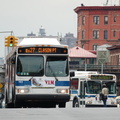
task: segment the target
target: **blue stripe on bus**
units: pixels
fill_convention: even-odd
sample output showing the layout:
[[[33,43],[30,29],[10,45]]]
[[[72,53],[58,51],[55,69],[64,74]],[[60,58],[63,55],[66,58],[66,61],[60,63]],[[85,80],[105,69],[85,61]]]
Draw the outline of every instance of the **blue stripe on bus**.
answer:
[[[117,96],[115,95],[108,95],[109,98],[115,98]],[[85,97],[95,97],[97,95],[85,95]],[[77,91],[71,91],[71,94],[77,94]],[[80,97],[80,95],[77,96]]]
[[[76,90],[71,90],[70,93],[73,94],[78,94],[78,91]]]
[[[27,85],[31,86],[31,81],[16,81],[16,86],[27,86]]]
[[[55,84],[55,86],[70,86],[70,81],[56,81]]]
[[[16,86],[27,86],[27,85],[31,86],[31,81],[16,81]],[[70,86],[70,82],[68,81],[56,81],[55,84],[55,86]]]
[[[85,95],[85,97],[95,97],[97,95]],[[109,98],[117,97],[115,95],[108,95]]]

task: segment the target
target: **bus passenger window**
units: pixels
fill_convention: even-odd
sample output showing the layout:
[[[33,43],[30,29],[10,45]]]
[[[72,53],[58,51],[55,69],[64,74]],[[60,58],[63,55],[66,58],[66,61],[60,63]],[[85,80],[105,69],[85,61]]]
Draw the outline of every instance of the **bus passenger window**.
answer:
[[[78,79],[72,79],[70,82],[70,89],[74,90],[78,89]]]

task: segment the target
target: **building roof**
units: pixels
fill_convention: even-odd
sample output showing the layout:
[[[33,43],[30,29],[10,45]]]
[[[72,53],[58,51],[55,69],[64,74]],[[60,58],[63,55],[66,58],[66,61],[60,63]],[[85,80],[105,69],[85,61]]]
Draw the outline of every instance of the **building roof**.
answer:
[[[69,57],[80,58],[94,58],[98,57],[94,54],[80,47],[76,46],[77,47],[74,47],[70,49],[69,50]]]
[[[111,45],[107,44],[102,44],[104,45],[97,46],[97,51],[106,51],[108,47],[111,47]]]
[[[120,10],[120,6],[80,6],[78,8],[77,6],[74,10],[77,14],[79,11],[88,10]]]
[[[107,47],[108,50],[120,49],[120,45],[118,44],[119,45],[114,45],[110,47]]]

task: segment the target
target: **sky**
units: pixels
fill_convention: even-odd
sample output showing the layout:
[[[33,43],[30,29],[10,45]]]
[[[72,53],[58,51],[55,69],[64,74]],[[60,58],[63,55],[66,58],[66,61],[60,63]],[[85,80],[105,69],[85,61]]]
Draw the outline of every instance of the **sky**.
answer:
[[[82,2],[85,6],[103,6],[106,2],[108,0],[0,0],[0,38],[1,42],[0,47],[0,57],[4,57],[4,43],[5,37],[9,36],[12,33],[8,32],[9,33],[5,33],[3,32],[9,31],[13,31],[13,35],[16,36],[27,36],[27,34],[32,32],[37,35],[41,26],[45,27],[46,35],[58,35],[58,33],[64,37],[66,33],[73,33],[76,38],[77,36],[77,15],[74,11],[75,8],[79,6],[81,6]],[[117,6],[120,0],[109,0],[108,4],[110,5],[117,4]]]

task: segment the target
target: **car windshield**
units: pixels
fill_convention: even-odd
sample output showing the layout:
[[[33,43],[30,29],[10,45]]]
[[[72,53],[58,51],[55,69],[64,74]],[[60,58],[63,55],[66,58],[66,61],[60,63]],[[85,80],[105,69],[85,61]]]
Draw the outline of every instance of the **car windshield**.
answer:
[[[44,63],[43,60],[44,60],[43,56],[28,55],[23,56],[25,55],[20,55],[19,57],[18,55],[17,62],[17,75],[20,76],[43,76],[44,72],[44,66],[43,68]]]
[[[67,56],[48,56],[46,60],[45,75],[49,77],[63,77],[68,76],[68,72],[69,74],[68,69],[68,61]]]

